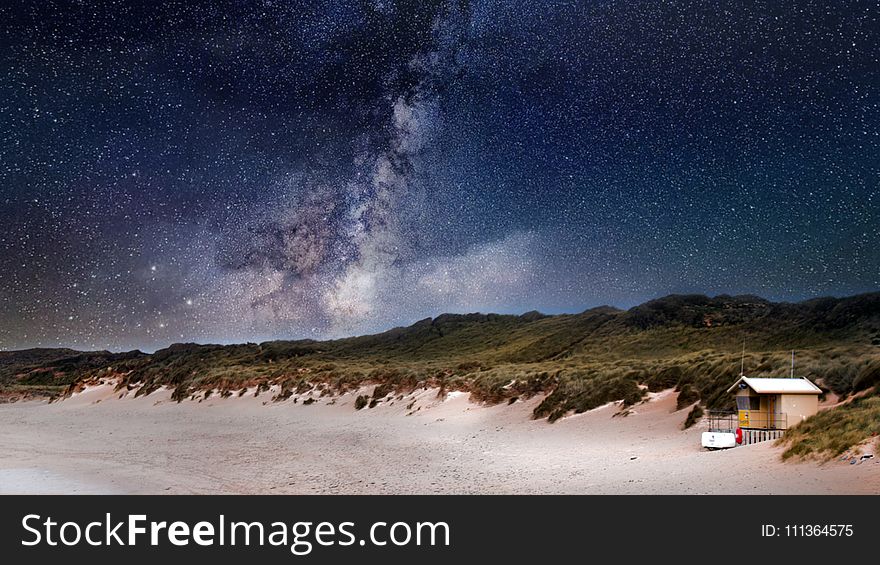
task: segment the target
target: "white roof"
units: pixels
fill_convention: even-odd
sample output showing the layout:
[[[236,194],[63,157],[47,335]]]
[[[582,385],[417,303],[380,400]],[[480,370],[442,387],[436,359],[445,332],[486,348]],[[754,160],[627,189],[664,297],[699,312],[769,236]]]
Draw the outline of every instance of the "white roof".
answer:
[[[740,383],[743,382],[750,388],[757,393],[762,394],[820,394],[821,390],[809,380],[805,378],[756,378],[741,376],[727,391],[732,392],[736,390]]]

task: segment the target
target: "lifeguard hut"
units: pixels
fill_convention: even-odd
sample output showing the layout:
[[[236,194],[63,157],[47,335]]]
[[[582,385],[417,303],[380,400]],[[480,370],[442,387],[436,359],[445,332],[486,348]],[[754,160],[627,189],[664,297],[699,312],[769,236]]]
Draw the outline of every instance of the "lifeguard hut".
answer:
[[[747,377],[742,373],[726,392],[735,394],[736,412],[709,411],[709,430],[702,434],[702,446],[711,449],[727,448],[778,439],[790,427],[817,413],[819,395],[823,392],[816,385],[806,378],[794,377],[794,359],[792,355],[792,375],[786,378],[768,377]]]
[[[785,430],[818,412],[818,398],[822,391],[814,384],[806,378],[769,378],[740,376],[727,392],[735,393],[739,428],[746,430]]]

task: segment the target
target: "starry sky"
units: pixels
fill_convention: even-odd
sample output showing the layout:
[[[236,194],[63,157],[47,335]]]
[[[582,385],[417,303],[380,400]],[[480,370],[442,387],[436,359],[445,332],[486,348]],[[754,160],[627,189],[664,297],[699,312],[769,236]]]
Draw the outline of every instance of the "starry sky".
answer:
[[[3,2],[0,20],[0,350],[37,346],[152,350],[181,340],[218,343],[344,336],[378,331],[444,312],[576,312],[605,303],[625,308],[668,293],[752,293],[781,301],[880,289],[880,78],[878,2],[574,1],[495,0],[398,2],[383,0],[118,2]]]

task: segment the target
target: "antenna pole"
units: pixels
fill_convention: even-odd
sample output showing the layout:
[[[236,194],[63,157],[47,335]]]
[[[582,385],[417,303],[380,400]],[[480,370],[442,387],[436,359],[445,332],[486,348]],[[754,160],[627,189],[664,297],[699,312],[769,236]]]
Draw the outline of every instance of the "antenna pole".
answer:
[[[795,355],[795,351],[793,350],[792,349],[791,356],[791,367],[790,378],[794,378]]]
[[[744,376],[744,361],[745,345],[745,341],[744,339],[743,344],[741,359],[741,371],[740,376]]]

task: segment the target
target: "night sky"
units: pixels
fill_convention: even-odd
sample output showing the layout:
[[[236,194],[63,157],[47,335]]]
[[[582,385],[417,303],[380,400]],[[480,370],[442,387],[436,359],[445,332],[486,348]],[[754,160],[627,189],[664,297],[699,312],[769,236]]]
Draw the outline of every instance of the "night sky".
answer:
[[[880,289],[880,78],[878,2],[604,2],[486,1],[464,2],[317,1],[187,2],[4,2],[0,11],[0,350],[37,346],[152,350],[178,341],[227,342],[333,337],[378,331],[444,312],[577,312],[603,303],[626,307],[669,293],[752,293],[780,301]]]

